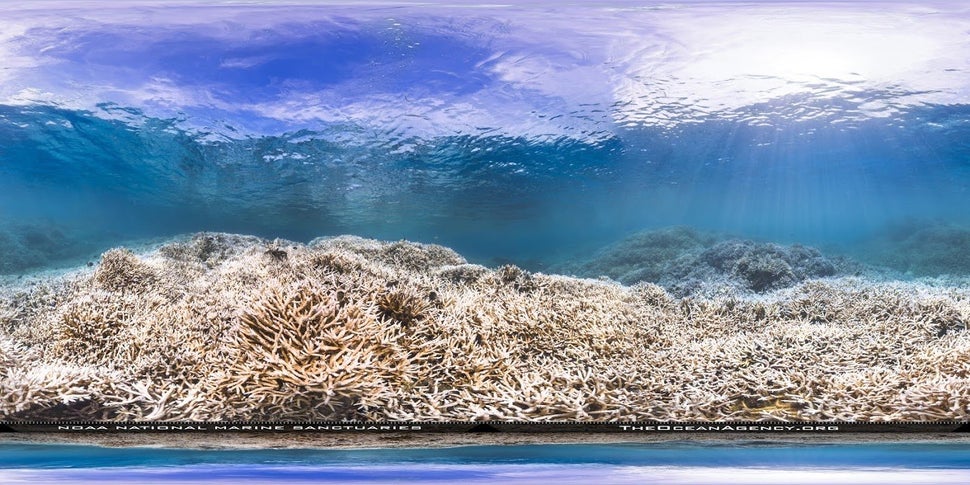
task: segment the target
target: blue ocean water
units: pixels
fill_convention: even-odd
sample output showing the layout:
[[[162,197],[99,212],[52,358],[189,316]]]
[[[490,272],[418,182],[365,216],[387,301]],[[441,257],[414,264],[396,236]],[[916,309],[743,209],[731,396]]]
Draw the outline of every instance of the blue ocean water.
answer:
[[[39,6],[3,5],[0,50],[5,66],[0,77],[0,223],[4,248],[34,252],[5,271],[14,273],[72,258],[86,258],[130,240],[209,230],[302,240],[340,234],[441,243],[483,263],[511,262],[538,268],[576,258],[642,229],[683,226],[735,236],[866,253],[866,245],[906,228],[944,227],[964,241],[970,221],[970,109],[967,79],[970,13],[960,4],[887,2],[878,9],[872,3],[772,2],[753,4],[697,2],[496,5],[462,2],[426,5],[197,2],[76,4],[52,1]]]
[[[7,483],[54,481],[61,483],[377,483],[552,483],[587,483],[591,480],[601,483],[964,483],[970,475],[970,454],[965,443],[901,443],[808,445],[779,442],[739,442],[733,443],[674,442],[647,444],[480,446],[434,449],[324,450],[303,449],[247,450],[192,450],[98,447],[70,445],[0,445],[0,477]]]
[[[444,244],[477,262],[544,268],[582,257],[636,231],[676,226],[784,243],[802,243],[862,257],[872,248],[915,241],[940,253],[930,272],[970,273],[970,75],[970,10],[957,2],[603,2],[562,5],[551,1],[518,6],[456,1],[447,4],[157,1],[3,3],[0,14],[0,273],[19,275],[53,266],[84,264],[106,248],[197,231],[221,231],[306,241],[319,236],[346,234]],[[0,482],[142,482],[322,482],[469,481],[608,483],[966,483],[967,449],[943,444],[699,447],[677,444],[661,446],[490,447],[436,450],[310,451],[306,450],[192,451],[25,445],[0,446]]]

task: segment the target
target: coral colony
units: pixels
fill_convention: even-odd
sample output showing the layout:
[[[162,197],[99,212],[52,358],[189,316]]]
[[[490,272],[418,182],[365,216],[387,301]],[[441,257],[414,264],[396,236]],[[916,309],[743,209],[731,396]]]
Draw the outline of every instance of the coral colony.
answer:
[[[945,281],[864,278],[862,264],[824,256],[814,248],[717,239],[678,228],[643,233],[604,249],[586,262],[561,271],[585,277],[533,273],[511,265],[494,268],[471,264],[449,248],[408,242],[382,242],[348,236],[317,239],[308,244],[207,232],[138,252],[122,248],[106,251],[95,266],[7,290],[0,303],[0,414],[7,420],[213,421],[218,420],[403,420],[628,421],[659,420],[912,421],[966,419],[970,405],[970,291]]]

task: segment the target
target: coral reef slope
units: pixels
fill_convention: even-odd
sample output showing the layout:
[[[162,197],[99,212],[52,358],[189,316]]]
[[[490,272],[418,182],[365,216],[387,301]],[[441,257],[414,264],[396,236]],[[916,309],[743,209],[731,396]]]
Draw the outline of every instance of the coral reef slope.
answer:
[[[763,293],[792,286],[810,279],[859,273],[862,266],[840,257],[828,258],[817,249],[797,244],[788,246],[702,233],[688,227],[670,227],[639,232],[600,250],[585,261],[567,263],[558,268],[566,273],[592,277],[604,276],[628,285],[644,282],[659,284],[676,296],[728,296],[740,293]]]
[[[674,298],[663,287],[531,273],[511,265],[492,269],[470,264],[449,248],[406,242],[383,242],[348,236],[318,239],[306,244],[226,234],[200,233],[139,254],[120,248],[105,252],[96,268],[0,292],[0,414],[4,419],[167,420],[503,420],[541,421],[674,420],[852,420],[867,421],[966,419],[970,411],[970,288],[913,282],[875,283],[856,277],[835,277],[815,252],[797,249],[804,257],[784,259],[798,251],[758,255],[749,247],[696,246],[733,254],[732,271],[756,266],[763,260],[784,261],[792,276],[783,289],[764,288],[731,296]]]

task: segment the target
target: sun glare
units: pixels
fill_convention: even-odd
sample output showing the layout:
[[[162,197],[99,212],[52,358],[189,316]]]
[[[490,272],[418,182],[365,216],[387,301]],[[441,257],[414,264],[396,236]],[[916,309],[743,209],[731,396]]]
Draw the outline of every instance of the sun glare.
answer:
[[[630,62],[633,67],[614,89],[614,99],[626,101],[614,114],[614,120],[625,125],[644,123],[670,125],[688,118],[699,119],[715,113],[727,113],[794,94],[808,94],[815,97],[852,96],[859,91],[892,90],[919,94],[897,102],[965,102],[965,75],[959,70],[969,63],[953,63],[952,46],[965,42],[965,30],[958,25],[899,15],[876,15],[871,12],[845,10],[836,15],[806,10],[767,9],[757,14],[722,13],[703,18],[686,18],[679,22],[668,22],[657,38],[633,40],[622,48],[644,53]],[[870,102],[868,112],[874,116],[887,116],[887,110]],[[913,28],[912,23],[926,23],[926,28]]]
[[[766,48],[761,54],[760,62],[752,65],[752,72],[763,71],[763,74],[789,80],[797,80],[804,77],[811,77],[842,80],[859,75],[861,59],[854,57],[852,52],[848,52],[844,49],[838,49],[833,45],[818,45],[808,46],[783,44]]]
[[[874,82],[890,81],[934,58],[938,47],[929,34],[899,33],[886,29],[852,30],[845,23],[815,24],[776,22],[756,26],[737,32],[724,32],[722,39],[730,39],[719,49],[709,51],[696,66],[702,77],[714,78],[728,76],[736,79],[748,76],[766,76],[797,82],[812,78],[840,81],[863,80]]]

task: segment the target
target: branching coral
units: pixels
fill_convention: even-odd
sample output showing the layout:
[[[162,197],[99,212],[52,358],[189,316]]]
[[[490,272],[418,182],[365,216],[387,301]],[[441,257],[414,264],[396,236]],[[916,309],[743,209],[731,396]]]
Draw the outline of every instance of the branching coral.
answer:
[[[21,357],[21,351],[12,339],[0,337],[0,379],[6,378],[11,370],[18,365]]]
[[[497,269],[495,275],[500,285],[508,286],[520,292],[530,292],[539,288],[540,286],[532,274],[514,265],[503,265]]]
[[[269,417],[299,413],[309,417],[324,419],[360,418],[359,412],[384,403],[378,399],[386,395],[389,377],[401,364],[400,355],[390,343],[394,338],[395,329],[382,325],[374,314],[357,305],[340,301],[337,288],[301,286],[270,292],[240,315],[240,327],[233,343],[238,355],[222,384],[239,399],[259,404],[247,414]],[[376,399],[367,405],[361,405],[366,397]]]
[[[362,256],[371,261],[397,268],[415,271],[427,270],[442,266],[466,264],[465,259],[451,249],[439,245],[415,243],[405,241],[391,242],[382,242],[351,236],[341,236],[332,238],[319,238],[310,242],[310,247],[317,250],[334,250]]]
[[[792,287],[758,296],[746,291],[682,297],[650,282],[627,286],[614,282],[529,273],[513,266],[490,269],[469,264],[446,248],[345,237],[285,245],[286,260],[265,255],[272,243],[252,238],[209,234],[138,256],[126,250],[108,251],[97,271],[7,294],[8,321],[0,330],[0,414],[9,419],[212,420],[220,419],[511,420],[840,420],[959,419],[970,415],[970,289],[964,286],[928,286],[917,283],[874,283],[852,277],[802,280],[798,273],[816,263],[815,252],[789,247],[778,257],[796,277]],[[724,271],[753,272],[760,263],[745,245],[720,248]]]
[[[60,337],[53,347],[53,353],[67,359],[73,359],[79,362],[101,362],[113,360],[113,355],[120,345],[125,345],[126,328],[131,317],[130,308],[126,308],[122,301],[101,295],[99,299],[93,295],[88,298],[81,299],[63,310],[60,328]]]
[[[332,252],[328,251],[317,254],[311,257],[310,262],[311,266],[317,269],[322,269],[345,274],[361,270],[365,263],[362,262],[358,256],[346,254],[342,252]]]
[[[378,296],[377,305],[382,315],[405,324],[413,323],[428,318],[428,311],[437,299],[436,293],[432,292],[426,297],[419,294],[415,288],[394,288],[383,292]]]
[[[248,236],[218,233],[199,233],[186,240],[175,241],[165,245],[159,249],[160,254],[171,259],[192,262],[201,262],[210,267],[222,262],[234,255],[242,248],[260,243],[259,238]]]
[[[101,417],[100,407],[95,398],[100,392],[107,376],[100,376],[92,368],[66,364],[37,364],[29,366],[18,366],[10,369],[0,382],[0,417],[32,416],[37,418],[66,419],[96,419]]]
[[[113,291],[121,292],[125,291],[140,292],[147,290],[156,282],[157,278],[153,270],[146,264],[136,257],[131,250],[121,248],[110,250],[102,254],[100,263],[93,278],[104,288]]]

